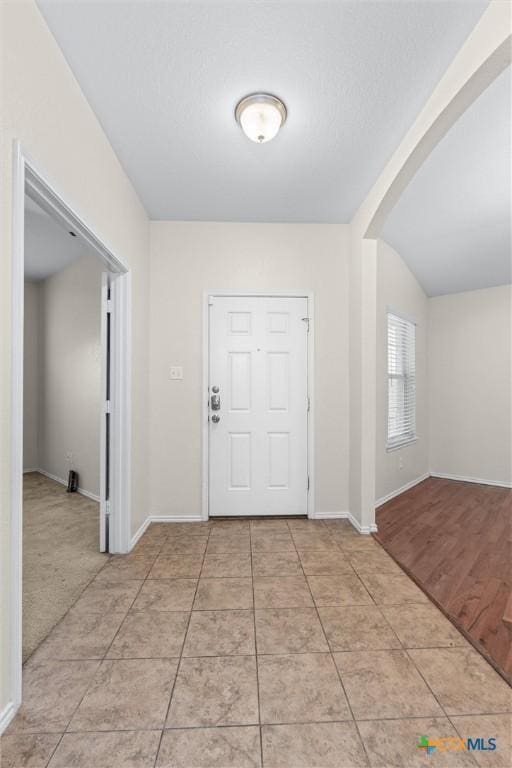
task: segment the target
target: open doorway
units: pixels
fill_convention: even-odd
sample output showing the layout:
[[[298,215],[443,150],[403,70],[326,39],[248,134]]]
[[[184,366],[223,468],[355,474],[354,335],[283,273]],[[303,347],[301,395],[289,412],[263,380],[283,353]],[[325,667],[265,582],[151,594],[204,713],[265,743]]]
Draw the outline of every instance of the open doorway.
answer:
[[[30,655],[75,601],[80,593],[104,564],[107,533],[99,533],[108,519],[100,520],[100,487],[102,474],[108,470],[101,467],[102,442],[106,431],[102,430],[102,397],[104,366],[108,367],[108,359],[103,362],[102,355],[110,352],[102,349],[102,285],[108,281],[108,274],[94,250],[75,232],[66,228],[26,195],[25,199],[24,320],[23,511],[23,659]]]
[[[35,649],[101,567],[107,553],[122,553],[130,550],[130,379],[131,309],[130,272],[36,170],[17,142],[15,146],[13,248],[13,301],[12,334],[13,355],[12,444],[12,580],[11,623],[13,658],[11,669],[15,708],[21,701],[22,663]],[[69,468],[78,472],[77,493],[66,494]]]

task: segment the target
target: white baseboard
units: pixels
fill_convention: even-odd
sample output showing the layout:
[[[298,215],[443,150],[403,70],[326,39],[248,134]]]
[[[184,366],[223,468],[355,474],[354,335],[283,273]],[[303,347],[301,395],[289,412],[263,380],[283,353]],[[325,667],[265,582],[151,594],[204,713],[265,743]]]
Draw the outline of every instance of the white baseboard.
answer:
[[[193,516],[178,516],[160,515],[156,514],[152,515],[148,518],[150,522],[167,523],[187,523],[202,522],[203,518],[200,514]]]
[[[429,478],[431,473],[427,472],[387,494],[383,496],[376,500],[375,504],[376,508],[399,495],[410,489],[421,482]]]
[[[512,483],[504,481],[500,481],[471,477],[448,474],[448,473],[431,472],[430,475],[435,478],[446,479],[465,482],[495,486],[509,489],[512,488]]]
[[[149,524],[153,522],[158,523],[190,523],[203,522],[202,515],[190,516],[169,516],[151,515],[136,533],[132,540],[132,546],[144,532]],[[348,519],[360,534],[369,534],[377,531],[377,525],[373,524],[369,526],[361,526],[359,522],[349,511],[337,511],[333,512],[318,512],[312,519]]]
[[[0,712],[0,735],[4,732],[12,720],[15,714],[15,708],[13,702],[9,702]]]
[[[314,519],[347,519],[354,527],[358,532],[364,535],[368,535],[377,531],[377,527],[375,523],[368,526],[362,526],[356,518],[348,511],[340,511],[338,512],[317,512]]]
[[[141,525],[131,539],[130,547],[130,551],[131,551],[150,525],[151,521],[151,517],[148,517]]]
[[[42,475],[63,485],[66,486],[68,485],[68,481],[64,479],[52,474],[41,468],[38,468],[30,470],[24,470],[24,473],[32,472],[36,472],[42,474]],[[97,495],[80,487],[77,490],[77,492],[86,497],[94,501],[99,502],[101,498]]]
[[[316,512],[314,516],[310,519],[343,519],[348,517],[350,513],[345,511],[324,511],[320,512]]]

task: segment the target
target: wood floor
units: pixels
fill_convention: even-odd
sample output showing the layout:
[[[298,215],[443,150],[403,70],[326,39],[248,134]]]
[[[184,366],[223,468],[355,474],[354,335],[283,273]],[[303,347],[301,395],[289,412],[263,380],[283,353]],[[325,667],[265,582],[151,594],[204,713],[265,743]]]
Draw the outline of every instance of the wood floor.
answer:
[[[512,491],[502,488],[435,478],[430,478],[377,509],[378,539],[387,550],[488,660],[511,682],[512,676]]]

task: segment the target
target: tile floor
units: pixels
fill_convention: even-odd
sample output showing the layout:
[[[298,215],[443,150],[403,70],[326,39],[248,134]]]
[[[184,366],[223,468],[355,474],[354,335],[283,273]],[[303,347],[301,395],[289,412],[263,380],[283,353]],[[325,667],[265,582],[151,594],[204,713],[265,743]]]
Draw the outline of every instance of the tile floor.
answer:
[[[448,766],[510,766],[510,688],[401,571],[372,538],[361,536],[345,521],[270,520],[234,521],[189,524],[153,524],[130,556],[113,556],[28,662],[24,670],[24,704],[2,740],[2,768],[249,768],[320,768]],[[420,737],[496,737],[495,752],[440,751],[428,756],[415,745]]]

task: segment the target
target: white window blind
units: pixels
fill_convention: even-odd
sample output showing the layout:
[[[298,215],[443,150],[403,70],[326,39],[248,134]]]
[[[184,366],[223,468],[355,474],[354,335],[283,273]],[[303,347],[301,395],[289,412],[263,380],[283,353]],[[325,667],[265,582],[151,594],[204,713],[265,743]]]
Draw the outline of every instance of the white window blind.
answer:
[[[396,314],[388,311],[388,332],[387,336],[388,346],[388,436],[387,443],[389,449],[416,439],[416,383],[415,360],[415,324]]]

